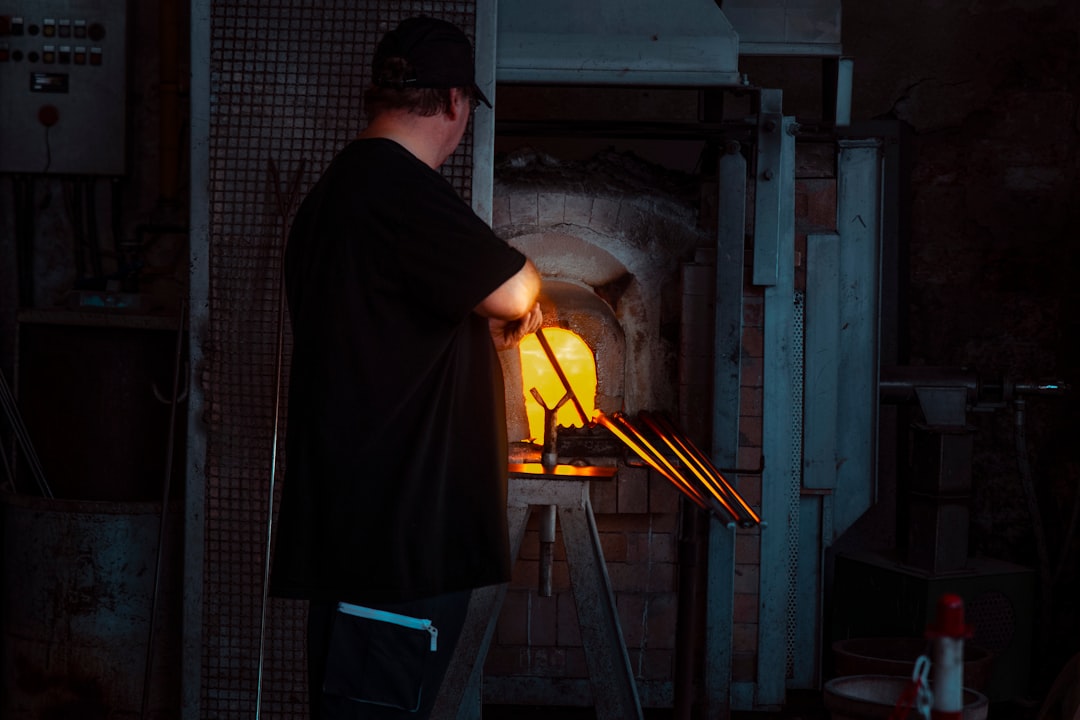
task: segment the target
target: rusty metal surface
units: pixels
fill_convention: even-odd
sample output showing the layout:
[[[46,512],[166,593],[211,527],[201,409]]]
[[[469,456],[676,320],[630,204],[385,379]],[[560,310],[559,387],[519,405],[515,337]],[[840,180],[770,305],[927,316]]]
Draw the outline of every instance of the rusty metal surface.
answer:
[[[122,503],[58,500],[27,497],[6,497],[0,505],[4,575],[18,581],[6,583],[0,594],[2,613],[0,716],[10,720],[25,720],[55,717],[137,717],[141,707],[161,506],[157,503]],[[163,556],[162,594],[153,659],[153,668],[146,717],[158,720],[179,717],[179,658],[177,654],[179,630],[179,516],[174,512],[167,527],[170,540]]]

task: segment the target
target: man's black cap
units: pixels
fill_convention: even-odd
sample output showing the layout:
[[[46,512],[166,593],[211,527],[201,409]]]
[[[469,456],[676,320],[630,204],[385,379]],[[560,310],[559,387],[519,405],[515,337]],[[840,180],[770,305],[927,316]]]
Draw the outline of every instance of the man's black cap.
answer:
[[[425,16],[420,16],[405,20],[383,37],[376,49],[373,65],[374,84],[380,86],[397,86],[396,82],[387,80],[382,74],[382,66],[387,58],[400,57],[411,63],[414,75],[404,80],[403,87],[428,88],[447,88],[460,87],[471,88],[477,98],[490,108],[491,104],[476,85],[472,45],[467,36],[456,26],[449,22]]]

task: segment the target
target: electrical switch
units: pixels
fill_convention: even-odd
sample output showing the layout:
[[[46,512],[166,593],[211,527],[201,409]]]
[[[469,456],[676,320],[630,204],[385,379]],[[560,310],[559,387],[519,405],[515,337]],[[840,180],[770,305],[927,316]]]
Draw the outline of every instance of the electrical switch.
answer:
[[[10,174],[47,174],[59,177],[83,176],[122,177],[131,170],[127,164],[131,55],[127,45],[133,34],[129,29],[133,9],[157,0],[117,0],[0,0],[0,180]]]

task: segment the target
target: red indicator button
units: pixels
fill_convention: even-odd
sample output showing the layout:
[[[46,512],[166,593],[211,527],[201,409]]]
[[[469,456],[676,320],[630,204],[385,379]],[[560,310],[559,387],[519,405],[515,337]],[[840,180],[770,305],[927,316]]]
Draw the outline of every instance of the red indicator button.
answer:
[[[38,112],[38,119],[41,124],[46,127],[51,127],[57,124],[59,120],[59,113],[56,107],[51,105],[43,105]]]

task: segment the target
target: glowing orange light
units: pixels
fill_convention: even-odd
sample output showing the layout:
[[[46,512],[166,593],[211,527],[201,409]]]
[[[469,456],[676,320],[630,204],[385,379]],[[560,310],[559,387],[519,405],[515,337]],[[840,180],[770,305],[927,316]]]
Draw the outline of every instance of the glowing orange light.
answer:
[[[535,335],[528,335],[519,345],[523,385],[530,436],[536,442],[542,441],[544,433],[544,409],[533,397],[531,389],[536,388],[545,405],[550,408],[556,406],[566,393],[561,381]],[[579,336],[568,330],[557,328],[544,328],[544,334],[575,394],[589,417],[593,416],[597,382],[595,359],[591,349]],[[556,412],[556,424],[564,427],[581,426],[582,422],[573,403],[567,402]]]

